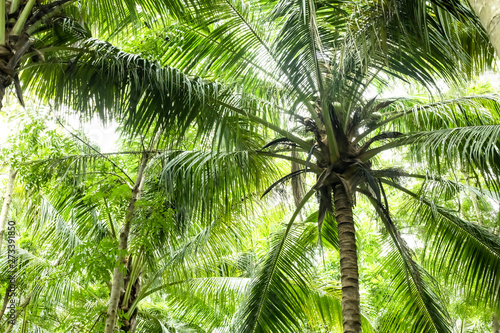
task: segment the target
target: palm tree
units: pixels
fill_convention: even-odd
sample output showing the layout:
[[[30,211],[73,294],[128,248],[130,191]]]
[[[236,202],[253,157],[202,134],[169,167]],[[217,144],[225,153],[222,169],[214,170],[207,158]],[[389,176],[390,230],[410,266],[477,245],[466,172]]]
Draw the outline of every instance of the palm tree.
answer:
[[[216,157],[221,166],[214,162],[213,152],[192,150],[198,146],[190,142],[178,147],[191,150],[141,150],[139,141],[124,152],[102,154],[88,144],[78,148],[84,140],[75,134],[70,139],[44,127],[45,114],[30,122],[23,119],[12,146],[19,148],[29,145],[29,149],[15,149],[7,146],[4,151],[14,155],[11,162],[20,173],[26,187],[31,190],[20,198],[23,207],[15,211],[26,212],[15,219],[30,232],[20,240],[21,269],[17,272],[19,287],[27,301],[19,312],[36,313],[43,309],[44,317],[26,315],[22,325],[50,329],[59,326],[60,331],[75,323],[81,326],[80,319],[72,313],[96,302],[91,314],[96,318],[93,326],[104,328],[101,299],[96,300],[93,293],[107,295],[107,284],[111,289],[111,299],[108,308],[118,306],[119,310],[124,312],[119,321],[121,331],[133,331],[139,317],[141,327],[149,327],[155,321],[138,310],[140,301],[166,289],[173,297],[185,291],[181,288],[175,289],[179,284],[187,284],[193,275],[199,281],[209,278],[219,278],[210,272],[216,271],[220,253],[233,253],[237,242],[229,237],[235,222],[247,200],[243,200],[252,183],[258,183],[259,175],[254,172],[252,177],[246,177],[247,163],[253,163],[251,170],[263,165],[257,156],[248,159],[243,153],[229,151]],[[221,197],[210,181],[221,183],[228,173],[232,174],[233,183],[225,184],[231,188],[236,186],[247,190],[227,191],[222,200],[231,206],[224,210],[221,205],[213,212],[204,211],[196,200],[189,199],[182,205],[183,187],[176,185],[176,178],[186,179],[176,173],[175,162],[188,156],[200,170],[198,175],[211,175],[196,186],[199,193],[206,190],[206,196]],[[147,171],[148,177],[137,177],[139,186],[133,187],[125,169],[134,168],[137,161],[136,156],[151,155]],[[264,143],[257,136],[243,133],[239,145],[249,145],[255,149]],[[119,252],[117,264],[110,262],[110,245]],[[224,319],[214,312],[214,323],[202,323],[211,328]],[[143,156],[139,162],[139,170],[145,176],[146,160]],[[76,309],[67,304],[75,297],[81,299]],[[108,271],[115,269],[113,281],[107,281]],[[144,196],[139,209],[135,206],[140,194]],[[248,234],[248,230],[235,233],[235,238]],[[121,156],[130,156],[126,161],[113,162]],[[162,181],[169,183],[168,192],[160,185]],[[125,265],[126,269],[117,276],[116,269]],[[207,254],[198,249],[202,247],[212,248]],[[201,256],[206,258],[206,265],[199,263]],[[79,296],[74,289],[85,289]],[[118,290],[118,297],[113,298],[114,290]],[[5,267],[9,263],[5,260],[0,263]],[[51,298],[51,303],[44,302],[44,298]],[[190,265],[197,269],[192,274]],[[233,141],[238,137],[230,133]],[[57,313],[57,309],[64,309],[62,313]],[[226,146],[231,140],[224,140]],[[153,141],[160,139],[157,134]],[[5,274],[10,270],[2,269]]]
[[[22,105],[23,104],[22,91],[19,75],[28,61],[39,62],[43,61],[46,52],[59,52],[64,53],[74,49],[75,40],[63,32],[70,29],[81,38],[88,37],[86,29],[81,27],[79,23],[95,22],[92,28],[94,32],[98,32],[102,38],[111,38],[125,22],[129,22],[132,18],[139,19],[140,14],[137,7],[155,8],[160,5],[150,0],[97,1],[93,0],[76,1],[72,0],[51,0],[47,1],[27,0],[0,0],[0,110],[6,88],[14,84],[16,93]],[[170,6],[175,9],[176,5],[173,1]],[[54,43],[55,39],[59,41],[56,46]]]
[[[269,301],[278,272],[293,272],[277,270],[298,213],[316,193],[319,201],[318,224],[320,230],[328,216],[334,215],[338,230],[342,283],[342,309],[345,332],[359,332],[361,326],[356,241],[352,212],[357,191],[370,199],[392,237],[399,278],[406,278],[407,284],[399,284],[405,292],[415,296],[410,308],[417,312],[416,326],[446,332],[446,313],[433,297],[432,287],[426,275],[414,260],[391,218],[385,198],[385,187],[391,186],[415,199],[420,197],[390,179],[405,177],[420,179],[425,176],[375,168],[378,156],[385,151],[405,146],[418,147],[428,154],[425,163],[436,164],[435,154],[446,152],[449,162],[458,159],[469,170],[479,170],[489,186],[495,186],[496,102],[495,98],[468,98],[425,105],[415,101],[364,99],[365,92],[373,82],[383,82],[382,73],[419,81],[429,85],[436,84],[436,78],[455,80],[463,73],[474,72],[476,64],[484,65],[492,59],[490,49],[483,47],[486,34],[471,11],[457,2],[451,6],[438,2],[343,3],[281,2],[267,4],[223,1],[200,1],[164,13],[165,17],[173,13],[176,24],[159,20],[156,24],[169,23],[165,52],[151,61],[125,53],[108,44],[87,39],[79,44],[87,51],[72,59],[65,68],[54,58],[54,65],[33,66],[34,71],[25,71],[27,83],[43,82],[34,90],[46,98],[55,97],[56,102],[88,110],[96,107],[104,114],[112,108],[120,115],[127,114],[128,127],[141,131],[157,124],[183,132],[194,122],[200,131],[228,137],[227,120],[257,124],[279,136],[260,150],[251,150],[252,154],[288,160],[304,167],[281,180],[293,178],[302,173],[314,173],[317,181],[304,196],[253,284],[246,307],[241,313],[241,331],[264,331],[293,323],[291,309],[283,302],[281,307]],[[498,241],[484,230],[455,217],[429,200],[421,199],[422,204],[432,207],[434,214],[425,215],[441,228],[430,228],[436,234],[446,232],[470,239],[468,250],[484,251],[484,263],[463,254],[461,264],[470,261],[475,264],[475,271],[496,276],[496,271],[488,263],[497,261]],[[449,244],[446,249],[459,248],[459,237],[443,237]],[[488,117],[477,117],[477,109],[488,109]],[[292,146],[302,157],[288,155]],[[440,166],[436,182],[444,175],[444,167]],[[467,140],[466,134],[476,136],[474,144]],[[467,275],[469,285],[480,282]],[[209,83],[214,77],[225,84]],[[493,141],[486,141],[486,133],[493,135]],[[81,91],[80,95],[70,95],[70,91]],[[284,316],[279,320],[271,320],[278,314]]]

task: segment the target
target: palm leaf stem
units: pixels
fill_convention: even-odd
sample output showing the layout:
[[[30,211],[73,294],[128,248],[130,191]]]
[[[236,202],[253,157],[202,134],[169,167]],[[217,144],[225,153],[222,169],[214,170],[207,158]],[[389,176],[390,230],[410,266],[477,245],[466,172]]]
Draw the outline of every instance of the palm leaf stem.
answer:
[[[36,160],[27,161],[19,163],[20,166],[26,166],[34,164],[43,164],[49,162],[62,162],[66,160],[81,158],[86,158],[90,159],[98,157],[104,157],[108,160],[107,156],[122,155],[139,155],[145,153],[151,154],[168,152],[165,150],[149,150],[143,151],[137,150],[139,151],[129,151],[117,152],[101,153],[101,152],[94,154],[67,155],[59,158],[51,158]]]
[[[103,200],[105,205],[106,211],[108,217],[111,233],[112,239],[115,240],[116,238],[116,233],[114,225],[114,221],[111,215],[109,205],[105,196],[103,196]]]
[[[5,18],[6,20],[6,0],[0,0],[0,46],[4,46],[6,41]]]
[[[124,305],[128,303],[135,280],[138,276],[138,270],[141,263],[142,252],[139,252],[137,256],[130,256],[128,260],[132,260],[132,270],[130,274],[130,279],[126,288],[122,303]],[[133,313],[133,309],[129,309],[128,315],[132,311]]]
[[[289,81],[289,82],[293,82],[290,74],[286,67],[278,62],[275,55],[270,48],[259,35],[251,25],[239,12],[228,0],[225,0],[241,21],[247,26],[251,33],[264,48],[278,66],[278,67],[285,75]],[[305,93],[300,89],[298,85],[293,85],[293,88],[299,96],[308,110],[311,117],[315,122],[317,124],[322,124],[314,108],[311,104],[307,102],[308,99]]]
[[[321,174],[322,171],[323,173],[323,170],[315,164],[305,161],[299,158],[297,158],[290,156],[273,153],[272,152],[256,151],[256,154],[259,155],[266,156],[283,159],[286,160],[300,164],[306,166],[311,169],[317,174]]]
[[[319,43],[319,38],[317,29],[316,12],[314,4],[311,0],[308,1],[309,9],[309,22],[310,44],[311,53],[313,57],[315,68],[315,74],[316,78],[321,99],[325,98],[324,93],[324,89],[323,76],[321,72],[318,57],[314,55],[321,49],[321,45]],[[318,42],[318,45],[315,43]]]
[[[49,19],[60,13],[63,8],[68,5],[72,2],[76,2],[78,0],[56,0],[44,6],[44,10],[45,14],[41,14],[40,16],[34,15],[27,23],[28,26],[25,31],[28,35],[32,34],[40,28],[40,26],[44,24]],[[39,51],[44,53],[41,50]],[[38,14],[41,12],[37,13]]]
[[[105,174],[114,176],[120,179],[122,183],[126,185],[131,189],[134,187],[124,178],[120,175],[116,173],[107,171],[99,170],[101,171],[86,171],[83,173],[78,173],[74,175],[77,176],[84,176],[90,174],[94,174],[103,175]]]
[[[224,45],[218,41],[198,30],[193,28],[186,24],[181,25],[187,30],[188,30],[199,35],[208,40],[212,43],[216,44],[216,45],[221,47]],[[273,74],[261,66],[256,63],[251,59],[249,59],[244,56],[243,57],[246,62],[247,62],[253,66],[258,69],[269,77],[276,81],[278,81]],[[225,47],[224,46],[225,49],[231,51],[234,55],[238,53],[232,49]],[[240,56],[239,53],[238,56]]]
[[[77,135],[75,134],[62,124],[62,122],[56,117],[57,122],[67,131],[74,137],[81,142],[101,156],[107,160],[115,167],[123,173],[125,177],[127,177],[130,182],[129,186],[130,188],[130,184],[134,184],[135,183],[133,179],[119,166],[112,160],[107,157],[100,152],[95,148]]]
[[[391,179],[402,177],[420,179],[426,181],[432,181],[444,184],[448,184],[454,187],[467,192],[468,193],[475,196],[482,195],[487,196],[495,201],[499,201],[499,197],[496,193],[474,186],[470,184],[464,184],[459,182],[446,179],[440,176],[426,175],[406,173],[406,172],[390,170],[388,173],[383,170],[374,170],[372,174],[375,178],[379,178],[384,177]]]
[[[216,101],[220,105],[241,115],[247,117],[251,120],[256,122],[272,130],[289,139],[307,151],[313,146],[310,144],[289,132],[280,127],[265,120],[255,115],[249,113],[239,108],[233,106],[224,102]]]
[[[415,174],[405,172],[401,171],[397,171],[391,170],[391,174],[393,172],[395,177],[403,177],[421,179],[426,180],[441,181],[445,180],[442,177],[429,175]],[[382,177],[386,176],[385,170],[372,170],[372,173],[374,177]]]
[[[189,282],[189,280],[181,280],[179,281],[172,282],[168,283],[165,283],[159,286],[143,292],[142,295],[139,296],[134,303],[139,301],[152,294],[159,291],[173,286]],[[144,287],[143,290],[146,290]]]
[[[49,46],[51,47],[40,48],[39,51],[43,54],[52,52],[63,51],[73,51],[79,53],[85,53],[89,51],[85,49],[77,47],[59,46]],[[35,62],[30,62],[22,67],[22,69],[26,69],[34,67],[38,67],[41,65]],[[28,57],[38,54],[37,52],[30,52],[25,54],[27,58]]]
[[[133,261],[132,270],[125,295],[123,301],[121,305],[128,306],[130,296],[134,285],[137,287],[138,284],[140,287],[140,280],[138,283],[137,280],[141,277],[142,269],[142,256],[143,252],[140,252],[137,256],[132,258]],[[134,300],[132,304],[127,312],[125,317],[129,319],[133,316],[137,306],[139,304]],[[136,290],[135,299],[137,299],[138,293]]]
[[[372,149],[367,151],[359,156],[359,159],[364,162],[368,161],[369,160],[378,154],[384,151],[402,146],[410,144],[417,140],[416,136],[410,138],[404,138],[397,140],[391,142],[386,144]]]
[[[468,192],[470,196],[476,214],[477,220],[480,225],[483,225],[484,223],[480,208],[479,208],[477,195],[472,191],[470,189],[471,187],[470,178],[466,170],[463,168],[461,171],[465,180],[466,184],[469,188]]]
[[[96,318],[93,325],[92,326],[89,331],[89,333],[91,333],[94,328],[99,321],[101,317],[106,313],[102,312],[96,317]]]
[[[421,324],[430,328],[435,332],[446,332],[450,333],[449,324],[449,317],[445,308],[443,308],[439,301],[428,297],[428,293],[427,286],[424,282],[423,275],[420,271],[421,269],[413,258],[411,249],[409,248],[390,216],[388,209],[382,205],[381,201],[374,197],[370,192],[358,188],[357,191],[367,197],[377,212],[388,231],[394,245],[395,245],[404,265],[404,272],[406,276],[406,282],[408,286],[408,290],[415,290],[419,312],[422,311],[422,313],[414,313],[415,316],[420,315],[424,318],[417,319]]]
[[[36,2],[36,0],[29,0],[25,7],[23,9],[13,28],[11,32],[12,35],[19,35],[22,31],[27,20],[30,14],[32,9]]]
[[[314,62],[316,78],[320,95],[320,99],[322,103],[322,114],[325,121],[324,125],[325,125],[327,133],[327,139],[329,144],[330,156],[330,162],[333,163],[340,157],[340,153],[333,129],[333,125],[328,106],[328,102],[324,96],[325,92],[324,89],[323,76],[321,72],[318,57],[314,55],[319,51],[321,51],[321,45],[319,45],[319,38],[317,28],[315,4],[310,0],[308,1],[309,9],[309,22],[310,44],[311,52]],[[318,46],[315,45],[318,41]]]
[[[451,214],[445,210],[440,207],[435,206],[428,200],[411,191],[396,183],[385,179],[381,179],[382,182],[397,189],[415,199],[418,200],[428,206],[433,208],[437,212],[448,220],[453,222],[456,218]],[[492,254],[500,259],[500,255],[496,249],[490,248],[488,246],[488,251]],[[469,234],[468,230],[463,228],[458,224],[454,224],[458,227],[465,233]],[[476,238],[475,240],[480,243]],[[487,245],[482,244],[486,247]]]
[[[11,3],[10,9],[9,13],[12,14],[16,12],[19,7],[19,6],[21,2],[21,0],[12,0]]]
[[[322,108],[324,117],[325,117],[325,125],[327,133],[327,139],[329,144],[330,162],[332,164],[340,158],[340,153],[333,129],[333,123],[327,106],[326,108]],[[326,107],[326,102],[325,105]]]
[[[474,222],[465,221],[446,208],[438,206],[432,201],[388,180],[381,180],[385,183],[409,196],[418,204],[416,213],[420,213],[424,221],[423,225],[426,229],[426,249],[423,250],[431,256],[430,262],[436,272],[444,272],[445,282],[454,284],[458,288],[463,285],[467,296],[477,300],[481,304],[485,306],[497,306],[500,296],[499,292],[500,278],[498,269],[500,260],[500,239],[488,229]],[[429,245],[432,250],[426,250]]]

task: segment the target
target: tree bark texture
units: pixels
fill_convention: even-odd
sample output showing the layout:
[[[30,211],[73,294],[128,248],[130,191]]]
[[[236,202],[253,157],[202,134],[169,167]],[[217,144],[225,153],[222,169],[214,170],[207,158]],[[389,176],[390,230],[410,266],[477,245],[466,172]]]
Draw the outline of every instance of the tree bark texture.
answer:
[[[497,56],[500,56],[500,0],[469,0],[470,5],[478,17],[483,26],[486,30],[490,39],[490,41],[494,48],[496,52]]]
[[[361,333],[361,327],[360,303],[359,286],[359,275],[358,268],[356,240],[353,216],[352,204],[343,185],[339,184],[334,187],[334,200],[336,220],[338,225],[338,233],[340,249],[340,265],[341,273],[342,303],[343,333]]]
[[[12,197],[14,189],[16,174],[17,176],[17,171],[11,169],[9,172],[8,181],[3,203],[2,209],[0,215],[0,250],[1,252],[3,242],[3,238],[5,230],[5,225],[7,221],[10,206],[12,201]]]
[[[498,318],[499,317],[495,314],[494,313],[492,320],[492,333],[500,333],[500,326]]]

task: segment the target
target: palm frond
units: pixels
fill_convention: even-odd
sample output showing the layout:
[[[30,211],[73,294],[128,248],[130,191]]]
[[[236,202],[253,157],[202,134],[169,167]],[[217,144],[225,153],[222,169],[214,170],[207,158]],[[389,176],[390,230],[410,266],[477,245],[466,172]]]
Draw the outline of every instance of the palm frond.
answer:
[[[437,283],[420,265],[413,263],[413,270],[410,274],[407,267],[408,264],[397,249],[392,252],[388,253],[383,262],[384,270],[391,272],[392,277],[385,298],[385,310],[380,319],[382,331],[401,332],[451,332],[451,322],[445,306],[442,300],[443,298],[439,291],[439,287]],[[418,276],[418,280],[414,279]]]
[[[292,227],[297,215],[313,194],[315,190],[310,190],[297,208],[285,229],[278,232],[272,236],[271,247],[270,251],[263,260],[261,269],[250,285],[248,298],[243,305],[235,323],[239,332],[259,332],[300,330],[302,313],[301,305],[303,301],[304,294],[299,291],[307,289],[308,273],[312,264],[307,253],[312,250],[310,246],[314,229],[308,228],[304,230]]]
[[[114,1],[106,0],[102,1],[90,0],[83,0],[80,5],[73,5],[77,8],[70,8],[66,11],[73,10],[78,12],[80,17],[87,22],[93,22],[93,29],[97,31],[102,35],[112,36],[118,30],[123,29],[127,22],[131,22],[141,26],[141,19],[150,24],[154,24],[160,16],[160,21],[165,20],[169,17],[180,15],[185,12],[186,6],[181,1],[171,0],[156,1],[146,0],[126,0]]]
[[[304,308],[308,322],[308,327],[315,332],[342,332],[342,322],[341,299],[342,299],[340,286],[333,283],[324,283],[326,284],[311,288],[311,289],[308,295]],[[368,316],[362,312],[361,317],[363,332],[375,332],[375,329]]]
[[[460,69],[467,74],[493,61],[491,46],[483,28],[476,17],[468,7],[457,1],[450,2],[438,1],[390,1],[382,3],[368,2],[356,3],[350,9],[353,13],[354,18],[350,20],[347,31],[350,36],[349,52],[355,53],[366,63],[371,63],[393,75],[411,78],[425,84],[436,85],[434,77],[438,76],[451,81],[460,79],[452,76]],[[472,37],[478,37],[477,43],[473,43]]]
[[[411,149],[415,158],[419,162],[423,160],[430,166],[441,173],[445,170],[456,170],[456,166],[460,165],[467,170],[475,170],[483,176],[487,185],[496,191],[500,188],[498,175],[500,171],[499,167],[500,163],[500,125],[486,125],[482,126],[472,126],[457,128],[437,130],[415,133],[406,137],[412,142]]]
[[[47,56],[47,60],[43,65],[33,66],[24,71],[25,81],[42,98],[55,98],[56,105],[64,105],[75,108],[88,114],[97,110],[102,119],[108,119],[112,114],[119,117],[126,114],[129,120],[128,125],[139,131],[147,130],[154,122],[159,121],[167,128],[178,128],[182,133],[196,118],[201,121],[199,129],[207,129],[208,121],[212,121],[211,128],[216,119],[209,117],[211,112],[206,112],[201,116],[198,111],[211,109],[205,102],[216,94],[217,86],[205,83],[198,79],[190,78],[176,69],[161,67],[157,64],[119,50],[110,44],[93,39],[86,39],[75,52],[70,52],[64,64],[60,58]],[[80,94],[73,94],[77,90]]]
[[[430,100],[413,98],[400,98],[396,100],[381,100],[382,107],[373,110],[374,114],[369,114],[357,124],[357,130],[361,129],[359,134],[354,142],[358,142],[374,131],[379,130],[382,132],[393,131],[405,133],[410,133],[431,130],[442,130],[440,129],[474,126],[493,125],[497,124],[500,118],[500,106],[497,95],[483,95],[481,96],[467,96],[446,100],[435,101]]]
[[[425,174],[415,173],[409,173],[399,169],[391,169],[379,170],[372,170],[373,176],[377,178],[384,178],[389,179],[397,183],[400,180],[405,178],[410,179],[421,180],[420,191],[422,193],[428,193],[433,198],[438,199],[451,200],[456,198],[459,193],[469,194],[471,193],[477,196],[480,201],[486,203],[487,198],[498,202],[500,198],[497,192],[487,190],[487,189],[465,184],[454,179],[449,179],[442,175],[436,175],[429,172]]]
[[[392,273],[391,285],[392,289],[391,295],[387,297],[388,302],[393,305],[388,307],[390,311],[382,318],[382,327],[383,331],[406,332],[410,331],[417,332],[451,332],[451,321],[439,291],[439,287],[432,277],[414,260],[412,252],[400,234],[387,209],[380,200],[364,190],[360,190],[371,202],[387,229],[391,238],[391,252],[384,258],[383,265],[385,270]]]
[[[448,283],[457,286],[463,286],[466,290],[468,296],[478,300],[485,304],[493,305],[498,304],[499,300],[500,273],[498,269],[500,258],[500,239],[485,228],[477,224],[463,220],[448,209],[441,207],[424,195],[418,195],[398,184],[387,180],[381,180],[385,183],[408,195],[414,203],[413,210],[417,219],[425,229],[425,238],[426,244],[425,255],[429,262],[433,263],[431,267],[432,271],[444,273]]]
[[[212,277],[208,278],[201,278],[190,280],[188,288],[170,288],[167,303],[171,308],[170,315],[180,321],[204,328],[207,332],[217,330],[227,331],[231,322],[232,317],[241,301],[246,289],[250,282],[250,278],[230,277]]]
[[[229,213],[234,205],[243,201],[254,192],[259,193],[265,184],[266,179],[273,173],[273,167],[265,162],[262,157],[247,151],[225,152],[183,151],[174,151],[163,154],[165,162],[161,178],[166,190],[178,204],[178,208],[186,214],[195,212],[202,208],[203,215],[210,216],[214,213],[214,209],[218,209],[222,212]],[[211,208],[207,205],[211,203]]]

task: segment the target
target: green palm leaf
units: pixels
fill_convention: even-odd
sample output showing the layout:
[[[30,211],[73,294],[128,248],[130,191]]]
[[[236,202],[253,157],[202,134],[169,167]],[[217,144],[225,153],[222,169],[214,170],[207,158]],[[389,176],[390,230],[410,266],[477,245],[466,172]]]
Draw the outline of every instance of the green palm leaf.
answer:
[[[500,276],[498,271],[500,256],[500,239],[485,228],[474,223],[463,220],[447,209],[438,205],[425,196],[418,195],[391,181],[383,180],[383,182],[405,193],[415,203],[414,211],[425,230],[426,249],[425,253],[430,262],[434,263],[431,267],[434,272],[444,272],[448,283],[465,287],[469,296],[479,300],[485,304],[493,305],[499,302],[497,290],[500,284]]]
[[[296,217],[305,204],[315,191],[311,189],[305,196],[290,220],[286,228],[273,235],[269,254],[264,258],[261,269],[251,284],[248,298],[243,305],[237,321],[235,322],[240,332],[260,332],[277,331],[284,332],[300,329],[302,313],[301,304],[304,296],[303,292],[307,289],[308,273],[312,264],[307,253],[313,249],[310,247],[311,239],[314,235],[310,229],[305,231],[292,227]]]
[[[371,202],[387,229],[391,238],[389,245],[389,252],[383,260],[383,269],[391,273],[392,279],[390,283],[391,292],[386,298],[390,305],[389,310],[382,318],[382,329],[398,332],[451,332],[451,321],[442,300],[437,283],[414,259],[412,252],[401,236],[396,226],[392,220],[386,207],[368,191],[360,190]]]

